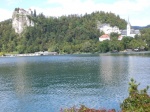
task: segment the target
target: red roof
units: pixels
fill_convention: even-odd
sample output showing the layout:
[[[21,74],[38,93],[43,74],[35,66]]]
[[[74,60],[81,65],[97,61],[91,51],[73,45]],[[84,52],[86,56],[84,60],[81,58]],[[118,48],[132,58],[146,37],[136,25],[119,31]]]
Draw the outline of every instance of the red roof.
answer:
[[[118,38],[122,38],[121,34],[119,37],[118,35]]]
[[[100,36],[100,38],[110,38],[108,34],[103,34],[105,35]]]

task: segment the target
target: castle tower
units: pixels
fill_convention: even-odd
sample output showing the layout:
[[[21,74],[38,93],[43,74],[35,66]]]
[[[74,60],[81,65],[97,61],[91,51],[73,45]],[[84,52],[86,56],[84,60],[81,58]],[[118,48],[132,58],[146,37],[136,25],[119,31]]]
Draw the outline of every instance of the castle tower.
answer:
[[[127,28],[127,36],[130,36],[131,30],[131,25],[129,21],[129,17],[128,19]]]
[[[29,7],[28,12],[31,16],[32,15],[32,11]]]
[[[19,34],[23,31],[25,27],[32,26],[34,26],[34,22],[27,16],[32,16],[32,10],[30,9],[28,13],[26,10],[20,8],[16,8],[13,13],[12,20],[12,26],[15,30],[15,32]]]

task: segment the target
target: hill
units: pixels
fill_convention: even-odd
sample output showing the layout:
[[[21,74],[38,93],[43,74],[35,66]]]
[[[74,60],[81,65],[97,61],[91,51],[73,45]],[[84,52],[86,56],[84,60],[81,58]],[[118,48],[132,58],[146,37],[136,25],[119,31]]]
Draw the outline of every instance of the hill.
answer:
[[[45,15],[41,14],[40,14],[35,17],[30,17],[31,20],[35,23],[36,23],[34,27],[27,27],[20,35],[16,34],[13,28],[12,27],[12,20],[7,20],[3,22],[0,23],[0,52],[10,52],[29,53],[39,51],[44,51],[48,50],[50,51],[65,52],[69,53],[78,52],[91,52],[92,47],[94,47],[94,43],[95,45],[98,40],[99,35],[100,37],[100,33],[97,27],[97,22],[99,21],[102,23],[108,23],[113,26],[117,26],[121,29],[124,29],[126,26],[126,21],[124,20],[112,13],[107,13],[100,11],[102,12],[94,12],[91,14],[80,15],[76,15],[62,16],[58,18],[54,17],[45,17]]]
[[[137,26],[132,26],[132,28],[136,30],[140,30],[144,28],[145,27]]]
[[[112,26],[118,26],[120,30],[121,29],[125,29],[126,27],[126,21],[118,16],[112,13],[106,13],[101,11],[99,12],[94,12],[90,14],[80,15],[76,15],[62,16],[57,18],[55,17],[46,17],[42,13],[36,16],[32,16],[28,18],[33,21],[35,25],[31,27],[31,26],[26,27],[21,34],[16,34],[14,29],[12,27],[12,21],[11,19],[1,22],[0,23],[0,52],[8,52],[27,53],[31,53],[39,51],[54,51],[60,53],[70,53],[91,52],[106,52],[114,50],[119,50],[117,51],[123,50],[127,48],[135,48],[141,46],[145,46],[145,44],[141,41],[143,40],[136,40],[136,45],[132,40],[134,39],[129,39],[129,41],[123,39],[122,41],[118,41],[114,39],[111,41],[99,42],[98,39],[99,36],[102,35],[97,28],[97,23],[108,23]],[[112,34],[112,37],[117,35]],[[129,42],[127,44],[123,43],[125,42]]]
[[[150,28],[150,25],[146,25],[148,26],[132,26],[133,29],[137,30],[141,30],[145,28]]]
[[[150,25],[148,25],[144,28],[150,28]]]

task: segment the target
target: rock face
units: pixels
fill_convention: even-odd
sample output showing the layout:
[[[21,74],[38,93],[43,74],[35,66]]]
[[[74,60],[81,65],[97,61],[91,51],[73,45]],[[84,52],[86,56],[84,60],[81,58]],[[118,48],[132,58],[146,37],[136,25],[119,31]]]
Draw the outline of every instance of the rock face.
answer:
[[[19,34],[23,31],[25,27],[30,26],[34,26],[34,23],[33,22],[29,17],[33,16],[33,13],[30,8],[29,11],[27,11],[23,9],[19,8],[15,8],[15,9],[12,16],[12,26],[15,30],[15,32]]]

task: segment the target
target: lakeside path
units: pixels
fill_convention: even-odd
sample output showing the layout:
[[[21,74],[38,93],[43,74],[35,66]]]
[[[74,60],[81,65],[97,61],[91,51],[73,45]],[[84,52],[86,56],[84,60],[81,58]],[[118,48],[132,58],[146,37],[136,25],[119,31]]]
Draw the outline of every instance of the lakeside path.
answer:
[[[44,51],[46,52],[37,52],[33,53],[21,54],[6,54],[3,56],[0,57],[20,57],[33,56],[40,56],[53,55],[58,55],[58,53],[56,52],[50,52]]]
[[[0,56],[1,57],[28,57],[37,56],[41,56],[56,55],[63,55],[65,54],[60,54],[56,52],[50,52],[46,51],[44,52],[37,52],[33,53],[21,54],[5,54],[4,56]],[[121,55],[127,55],[142,54],[150,54],[150,51],[141,51],[137,52],[133,51],[129,52],[128,51],[126,52],[122,52],[110,53],[112,52],[104,53],[93,53],[95,54],[106,55],[110,54]],[[89,54],[94,54],[92,53],[75,53],[73,54],[72,55]],[[67,55],[66,53],[65,55]],[[68,55],[70,55],[69,53]]]

